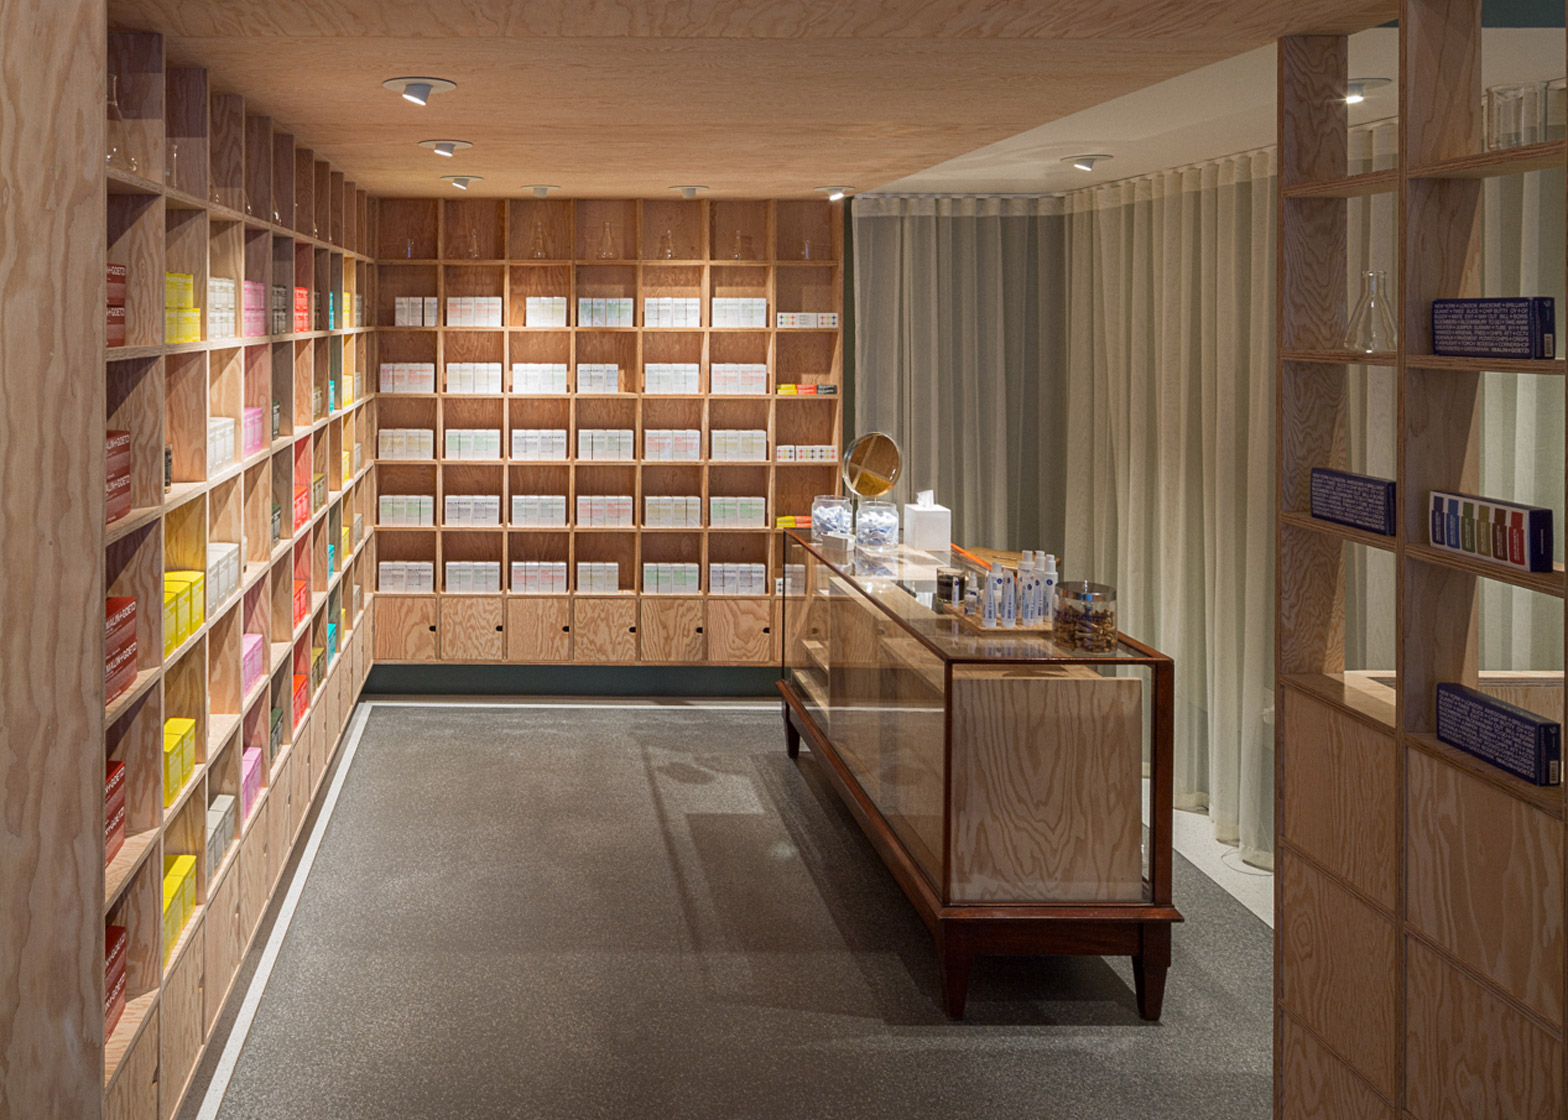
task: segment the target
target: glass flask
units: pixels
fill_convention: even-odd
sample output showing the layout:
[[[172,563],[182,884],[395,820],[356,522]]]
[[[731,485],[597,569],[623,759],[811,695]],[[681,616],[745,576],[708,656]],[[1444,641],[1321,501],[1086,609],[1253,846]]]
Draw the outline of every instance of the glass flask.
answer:
[[[674,259],[674,250],[673,231],[667,227],[660,236],[658,251],[659,259]]]
[[[128,147],[126,123],[118,102],[118,75],[108,75],[108,97],[106,110],[107,124],[106,134],[107,144],[106,162],[109,166],[135,174],[139,172],[138,160]]]
[[[1386,272],[1379,270],[1363,272],[1362,277],[1362,293],[1350,317],[1343,341],[1344,349],[1360,353],[1389,352],[1397,348],[1397,333],[1388,290]]]
[[[609,260],[616,259],[618,255],[613,232],[612,225],[609,221],[605,221],[602,226],[600,243],[597,255],[599,259]]]
[[[533,223],[531,239],[531,258],[536,259],[547,259],[549,255],[545,234],[544,225],[541,219],[536,218]]]
[[[476,227],[471,227],[469,231],[468,244],[468,252],[470,259],[479,259],[481,256],[481,247],[479,235]]]

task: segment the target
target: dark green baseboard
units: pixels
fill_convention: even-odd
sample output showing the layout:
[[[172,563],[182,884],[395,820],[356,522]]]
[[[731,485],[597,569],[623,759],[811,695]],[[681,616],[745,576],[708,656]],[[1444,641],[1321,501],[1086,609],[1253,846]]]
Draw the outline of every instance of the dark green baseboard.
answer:
[[[507,665],[386,664],[373,667],[364,686],[364,694],[397,695],[414,694],[530,696],[767,698],[777,700],[778,667]]]

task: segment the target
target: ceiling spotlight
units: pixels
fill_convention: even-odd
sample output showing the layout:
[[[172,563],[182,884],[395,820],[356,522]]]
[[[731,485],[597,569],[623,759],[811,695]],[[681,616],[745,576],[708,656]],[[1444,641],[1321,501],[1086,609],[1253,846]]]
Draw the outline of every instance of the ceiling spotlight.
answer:
[[[475,175],[449,175],[442,177],[443,181],[448,182],[459,189],[463,190],[467,190],[470,183],[481,182],[484,177]]]
[[[669,188],[670,190],[679,192],[684,199],[694,199],[699,191],[711,190],[708,186],[700,185],[676,185]]]
[[[838,185],[834,186],[825,186],[814,188],[816,191],[826,193],[830,202],[840,201],[853,191],[854,187],[846,185]]]
[[[1380,77],[1350,79],[1347,83],[1347,90],[1345,102],[1352,105],[1362,103],[1368,91],[1390,84],[1391,79]]]
[[[559,185],[537,185],[527,185],[525,189],[530,190],[536,198],[545,199],[550,191],[560,189]]]
[[[431,150],[438,155],[448,157],[454,156],[457,151],[473,147],[472,143],[464,140],[425,140],[420,142],[420,146]]]
[[[1069,163],[1076,169],[1083,171],[1091,171],[1095,163],[1112,159],[1112,155],[1101,153],[1095,153],[1062,158],[1061,162]]]
[[[407,101],[420,106],[425,106],[433,93],[448,92],[456,89],[456,83],[445,79],[430,77],[400,77],[386,80],[383,84],[384,88],[397,92]]]

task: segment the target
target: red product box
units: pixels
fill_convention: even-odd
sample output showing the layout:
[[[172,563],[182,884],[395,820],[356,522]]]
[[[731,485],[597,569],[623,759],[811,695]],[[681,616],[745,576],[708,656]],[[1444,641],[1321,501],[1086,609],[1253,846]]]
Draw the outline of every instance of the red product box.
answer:
[[[106,302],[109,307],[124,307],[126,302],[128,269],[126,265],[120,264],[106,264]]]
[[[293,620],[296,627],[305,620],[309,613],[310,595],[306,581],[296,580],[294,584],[294,609]]]
[[[310,521],[311,513],[311,504],[309,487],[300,486],[295,489],[293,504],[294,518],[294,528],[298,530]]]
[[[106,851],[105,862],[107,866],[118,853],[125,839],[126,815],[125,771],[123,762],[109,761],[106,767],[105,800],[105,835]]]
[[[105,1037],[112,1035],[124,1011],[126,991],[126,969],[128,949],[128,933],[124,926],[105,926]]]
[[[293,695],[293,723],[296,728],[303,718],[309,703],[309,676],[296,674],[293,679],[294,688]]]
[[[297,286],[294,290],[294,328],[296,333],[309,332],[312,328],[310,318],[310,295],[308,289]]]
[[[124,650],[105,666],[106,704],[111,703],[130,688],[134,684],[137,674],[137,648],[133,645]]]
[[[106,523],[112,523],[130,512],[132,497],[131,474],[131,436],[128,430],[109,430],[106,435]]]
[[[116,307],[107,307],[106,332],[106,345],[112,347],[124,346],[126,342],[126,310],[124,306]]]
[[[106,598],[106,624],[105,628],[106,658],[110,660],[128,648],[134,649],[136,641],[137,599],[129,596],[112,596]]]

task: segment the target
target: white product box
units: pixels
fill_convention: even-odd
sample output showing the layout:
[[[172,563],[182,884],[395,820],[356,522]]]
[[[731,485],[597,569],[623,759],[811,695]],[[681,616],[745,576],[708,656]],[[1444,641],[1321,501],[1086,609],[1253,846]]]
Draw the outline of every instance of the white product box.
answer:
[[[614,364],[596,363],[579,363],[577,367],[576,390],[579,394],[613,394],[620,392],[620,367]]]
[[[378,586],[380,591],[395,591],[413,593],[430,593],[434,591],[434,563],[430,561],[381,561],[378,566]]]
[[[407,527],[430,526],[434,524],[434,497],[427,495],[392,495],[384,494],[378,498],[378,520],[380,524],[392,527]]]
[[[561,461],[566,459],[566,433],[564,429],[513,429],[511,458],[523,461]]]
[[[904,504],[903,525],[903,538],[905,544],[918,551],[946,551],[951,547],[952,539],[951,511],[946,507],[934,504],[932,492],[922,491],[918,495],[916,504]]]
[[[434,457],[434,431],[423,429],[393,429],[378,430],[378,457],[385,459],[429,459]]]
[[[567,297],[541,297],[531,296],[525,298],[525,327],[567,327]]]
[[[550,394],[565,394],[568,390],[568,368],[566,363],[514,363],[512,391],[516,393],[541,395]]]

